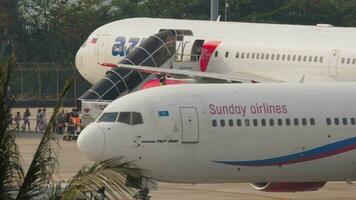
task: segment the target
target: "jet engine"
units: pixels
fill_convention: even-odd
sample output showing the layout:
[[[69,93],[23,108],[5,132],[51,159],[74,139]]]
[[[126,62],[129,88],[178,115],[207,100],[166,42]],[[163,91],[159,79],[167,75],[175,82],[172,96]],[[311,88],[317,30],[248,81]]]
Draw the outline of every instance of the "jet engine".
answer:
[[[254,183],[250,185],[257,190],[261,191],[270,192],[295,192],[310,191],[314,191],[318,190],[323,187],[326,183],[327,182],[281,182],[273,183],[268,182],[264,183]]]

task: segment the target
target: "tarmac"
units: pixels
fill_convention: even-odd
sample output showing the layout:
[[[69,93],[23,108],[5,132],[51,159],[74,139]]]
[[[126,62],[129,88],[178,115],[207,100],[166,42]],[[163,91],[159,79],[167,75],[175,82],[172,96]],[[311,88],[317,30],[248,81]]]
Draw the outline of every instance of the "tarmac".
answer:
[[[356,200],[356,185],[352,185],[342,182],[333,182],[329,183],[324,187],[318,191],[312,192],[284,193],[273,193],[256,191],[247,184],[238,183],[234,184],[199,184],[195,185],[189,184],[182,184],[164,183],[160,182],[157,190],[151,192],[152,200],[235,200],[318,200]],[[67,180],[74,175],[81,167],[93,163],[81,154],[78,149],[75,141],[67,142],[59,138],[58,142],[55,147],[59,160],[59,170],[55,177],[55,180]],[[40,133],[18,133],[17,142],[24,161],[25,168],[27,169],[31,161],[33,155],[41,138],[42,134]]]

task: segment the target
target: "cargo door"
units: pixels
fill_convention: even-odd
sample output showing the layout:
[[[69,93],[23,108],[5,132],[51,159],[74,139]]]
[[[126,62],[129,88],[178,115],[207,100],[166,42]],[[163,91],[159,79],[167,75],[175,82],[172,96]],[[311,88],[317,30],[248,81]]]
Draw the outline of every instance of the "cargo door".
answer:
[[[181,120],[182,126],[182,143],[198,143],[199,141],[199,122],[198,118],[197,109],[194,107],[180,107]]]

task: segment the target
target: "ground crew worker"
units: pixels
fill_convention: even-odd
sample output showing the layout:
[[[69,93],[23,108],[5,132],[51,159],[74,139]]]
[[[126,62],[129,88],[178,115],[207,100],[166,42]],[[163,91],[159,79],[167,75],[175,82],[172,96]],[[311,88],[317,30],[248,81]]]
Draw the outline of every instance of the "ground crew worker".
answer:
[[[161,76],[159,80],[160,80],[160,85],[163,86],[161,85],[166,85],[166,76],[164,75],[162,76]]]

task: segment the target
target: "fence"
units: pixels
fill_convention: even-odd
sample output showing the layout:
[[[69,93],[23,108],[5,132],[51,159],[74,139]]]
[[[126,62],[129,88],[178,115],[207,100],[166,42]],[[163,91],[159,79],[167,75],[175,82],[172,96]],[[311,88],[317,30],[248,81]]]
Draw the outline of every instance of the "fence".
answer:
[[[17,63],[13,69],[10,81],[10,87],[11,95],[15,97],[14,107],[35,107],[54,106],[60,95],[66,80],[74,76],[74,82],[73,86],[64,100],[64,104],[71,107],[75,106],[77,98],[92,86],[80,75],[72,63],[67,64],[45,63]]]

